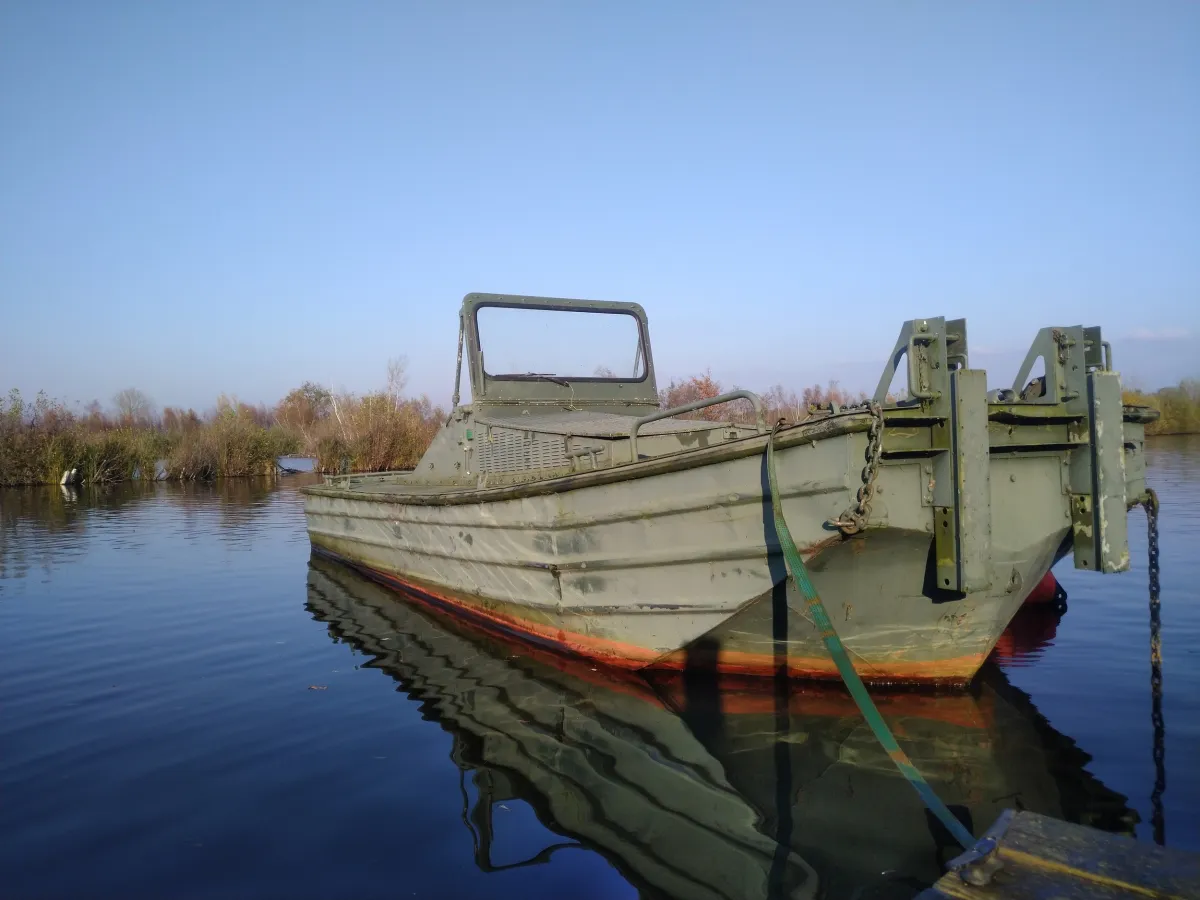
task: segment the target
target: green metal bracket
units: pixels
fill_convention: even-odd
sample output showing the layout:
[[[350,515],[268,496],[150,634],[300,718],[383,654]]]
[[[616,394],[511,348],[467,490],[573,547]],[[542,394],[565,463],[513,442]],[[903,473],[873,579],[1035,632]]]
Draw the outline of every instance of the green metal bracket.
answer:
[[[1103,368],[1105,355],[1100,336],[1100,328],[1070,327],[1045,327],[1038,332],[1017,374],[1011,389],[1020,402],[1041,405],[1063,405],[1064,415],[1081,417],[1087,414],[1087,373],[1091,368]],[[1044,362],[1044,383],[1039,390],[1027,390],[1031,373],[1039,358]]]
[[[1112,352],[1099,327],[1047,327],[1038,332],[1011,388],[1018,398],[1001,407],[1011,414],[1022,414],[1022,410],[1043,410],[1048,417],[1070,422],[1072,442],[1086,438],[1086,443],[1071,451],[1067,472],[1067,481],[1076,568],[1112,573],[1129,569],[1126,512],[1126,473],[1124,415],[1119,374],[1112,370]],[[1028,380],[1039,357],[1044,361],[1045,373],[1041,384]]]
[[[1086,374],[1089,445],[1073,452],[1070,467],[1071,510],[1074,535],[1074,561],[1076,568],[1112,573],[1128,570],[1130,563],[1128,545],[1123,416],[1119,375],[1114,372],[1099,370]]]
[[[937,580],[939,589],[964,593],[985,590],[991,585],[990,459],[988,452],[988,414],[986,374],[983,370],[959,369],[948,377],[950,400],[950,448],[934,458],[934,527]]]
[[[949,379],[951,372],[968,364],[966,325],[965,319],[947,320],[941,317],[905,321],[873,397],[876,403],[885,404],[889,388],[902,359],[907,359],[907,390],[909,403],[919,403],[924,410],[933,416],[950,417],[950,388]]]

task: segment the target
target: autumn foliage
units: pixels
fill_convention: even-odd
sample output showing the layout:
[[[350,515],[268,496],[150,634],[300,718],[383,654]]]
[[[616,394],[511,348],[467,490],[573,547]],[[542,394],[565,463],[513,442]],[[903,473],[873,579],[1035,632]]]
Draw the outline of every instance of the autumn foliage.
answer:
[[[1184,434],[1200,433],[1200,380],[1186,379],[1176,386],[1161,389],[1153,394],[1136,391],[1125,391],[1123,397],[1124,403],[1149,406],[1159,411],[1160,416],[1157,421],[1146,426],[1146,434],[1151,435]]]
[[[772,424],[780,419],[793,423],[802,421],[815,411],[835,403],[841,406],[862,402],[868,397],[864,392],[856,394],[841,389],[836,381],[830,381],[826,387],[816,385],[806,388],[799,394],[778,384],[759,394],[765,402],[767,423]],[[659,394],[660,406],[665,409],[716,397],[737,387],[724,387],[707,369],[703,374],[678,381],[674,379]],[[686,417],[715,421],[753,422],[753,409],[744,399],[701,408]]]
[[[403,361],[391,363],[386,388],[360,396],[345,392],[337,394],[311,381],[288,393],[275,407],[247,404],[222,394],[207,413],[167,406],[159,413],[145,394],[133,388],[119,392],[107,412],[96,400],[79,411],[40,394],[34,401],[25,401],[17,390],[9,393],[7,403],[0,406],[0,486],[57,482],[69,471],[88,484],[143,478],[198,480],[274,473],[280,456],[299,455],[316,458],[319,471],[380,471],[414,466],[446,417],[427,397],[405,398]]]

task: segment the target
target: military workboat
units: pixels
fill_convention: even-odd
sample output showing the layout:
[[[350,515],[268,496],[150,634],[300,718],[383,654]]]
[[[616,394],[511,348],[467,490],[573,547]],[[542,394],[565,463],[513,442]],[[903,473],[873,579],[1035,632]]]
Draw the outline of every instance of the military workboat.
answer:
[[[473,624],[616,667],[650,672],[705,666],[724,674],[838,678],[781,555],[767,479],[766,449],[774,442],[781,510],[859,675],[871,683],[965,683],[973,677],[1020,605],[1056,561],[1072,554],[1075,567],[1110,574],[1128,569],[1127,510],[1144,498],[1144,427],[1157,413],[1124,404],[1110,348],[1098,327],[1055,327],[1039,330],[1010,388],[988,390],[986,372],[970,367],[966,320],[935,317],[904,322],[872,398],[856,406],[831,405],[776,428],[758,394],[741,390],[670,408],[660,405],[646,314],[638,304],[472,293],[462,302],[453,411],[413,471],[332,476],[303,490],[312,547]],[[459,401],[464,358],[469,376],[471,402]]]

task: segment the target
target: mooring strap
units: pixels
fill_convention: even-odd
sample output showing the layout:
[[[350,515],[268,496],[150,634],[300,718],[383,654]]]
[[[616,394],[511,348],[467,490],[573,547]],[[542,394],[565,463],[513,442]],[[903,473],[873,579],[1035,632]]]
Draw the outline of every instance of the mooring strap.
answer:
[[[975,839],[944,804],[898,744],[870,696],[862,680],[856,671],[811,580],[785,521],[779,494],[774,459],[775,441],[781,422],[774,427],[767,445],[767,469],[774,523],[787,568],[802,593],[825,646],[858,707],[872,731],[901,773],[915,789],[927,807],[943,824],[958,843],[966,849],[976,844]]]

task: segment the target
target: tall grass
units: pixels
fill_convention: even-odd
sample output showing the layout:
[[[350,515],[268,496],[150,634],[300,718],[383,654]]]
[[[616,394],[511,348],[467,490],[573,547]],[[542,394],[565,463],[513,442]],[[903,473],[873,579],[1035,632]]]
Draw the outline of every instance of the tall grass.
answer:
[[[274,419],[278,425],[299,438],[301,452],[316,459],[316,470],[327,474],[352,471],[373,472],[410,468],[416,465],[446,418],[445,412],[431,403],[428,397],[410,398],[403,395],[406,365],[402,358],[389,361],[385,389],[361,395],[346,393],[336,395],[324,386],[308,382],[290,392],[275,408]]]
[[[411,468],[415,466],[445,420],[445,413],[426,398],[405,399],[386,391],[358,397],[344,395],[331,404],[332,413],[313,434],[317,469],[327,474],[348,471],[373,472]]]
[[[0,409],[0,485],[56,483],[69,471],[88,484],[157,477],[189,481],[273,474],[280,456],[302,454],[316,458],[319,472],[380,471],[414,467],[445,419],[445,414],[425,397],[414,399],[402,397],[403,364],[391,364],[387,389],[361,396],[346,394],[335,397],[325,388],[309,383],[287,395],[273,410],[250,406],[222,396],[206,416],[169,407],[156,417],[143,394],[131,389],[119,394],[116,413],[106,415],[95,402],[81,415],[42,394],[28,403],[14,390]]]
[[[220,477],[240,477],[271,474],[275,471],[278,458],[298,452],[300,442],[295,435],[277,427],[266,428],[234,415],[222,415],[206,426],[181,432],[166,456],[166,477],[184,480],[208,480]]]
[[[167,428],[149,421],[131,422],[127,416],[107,418],[93,411],[78,417],[63,405],[42,395],[27,403],[13,390],[0,413],[0,486],[57,482],[70,471],[82,482],[96,484],[159,476],[159,461],[165,461],[162,477],[185,480],[199,480],[227,476],[260,475],[273,473],[277,457],[298,451],[300,442],[295,435],[277,426],[263,426],[240,409],[226,405],[205,423],[194,417],[189,428]]]
[[[1200,433],[1200,380],[1186,379],[1176,386],[1161,389],[1153,394],[1136,391],[1125,391],[1124,398],[1125,403],[1149,406],[1159,411],[1160,416],[1157,421],[1146,426],[1146,434],[1151,435],[1187,434]]]
[[[164,435],[133,427],[90,428],[62,405],[41,394],[33,401],[26,404],[17,391],[11,391],[0,417],[0,485],[57,483],[67,471],[76,470],[83,479],[95,483],[127,480],[142,471],[153,472],[156,459],[167,449]]]

